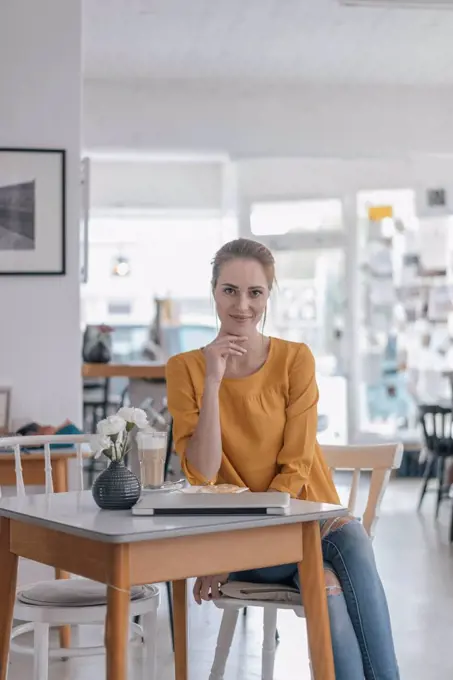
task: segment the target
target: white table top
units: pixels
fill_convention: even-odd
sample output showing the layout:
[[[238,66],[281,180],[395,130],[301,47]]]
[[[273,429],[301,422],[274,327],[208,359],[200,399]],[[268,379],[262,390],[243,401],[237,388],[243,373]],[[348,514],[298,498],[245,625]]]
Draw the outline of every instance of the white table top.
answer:
[[[238,530],[297,523],[347,515],[349,510],[340,506],[295,500],[291,501],[291,513],[285,516],[229,516],[147,517],[133,516],[130,511],[110,511],[100,510],[95,503],[90,491],[53,494],[48,496],[41,494],[31,494],[22,498],[14,497],[0,499],[0,515],[62,532],[108,543],[127,543]]]

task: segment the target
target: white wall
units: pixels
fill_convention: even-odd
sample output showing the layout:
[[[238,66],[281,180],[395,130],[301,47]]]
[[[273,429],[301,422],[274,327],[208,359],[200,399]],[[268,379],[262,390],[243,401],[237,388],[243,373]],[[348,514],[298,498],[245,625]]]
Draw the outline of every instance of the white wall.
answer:
[[[95,158],[92,163],[91,204],[93,208],[140,207],[165,210],[172,209],[188,211],[201,209],[224,210],[235,210],[241,202],[245,208],[254,200],[290,198],[341,198],[347,195],[353,196],[363,190],[415,189],[423,201],[427,187],[446,187],[452,213],[453,209],[453,155],[413,154],[405,158],[370,158],[366,159],[292,158],[271,157],[239,160],[235,162],[154,162],[141,159],[131,160],[101,161]],[[231,186],[231,196],[225,196]]]
[[[450,189],[449,194],[453,200],[453,155],[438,156],[434,154],[414,154],[409,157],[396,158],[392,157],[384,158],[331,159],[323,158],[272,158],[244,160],[237,164],[238,180],[242,198],[250,200],[261,198],[301,197],[306,198],[340,198],[347,194],[355,194],[361,190],[396,189],[414,189],[421,192],[427,187],[440,186]]]
[[[119,158],[115,160],[104,160],[93,158],[91,164],[91,193],[90,200],[92,207],[112,208],[125,206],[144,207],[151,209],[184,209],[188,210],[207,209],[219,209],[222,203],[222,166],[220,162],[210,162],[154,161],[145,159],[127,160]]]
[[[453,198],[453,128],[451,121],[453,110],[453,89],[439,88],[340,86],[241,86],[193,83],[114,83],[89,81],[85,83],[84,142],[86,150],[179,153],[227,154],[234,160],[228,167],[228,176],[233,176],[234,192],[239,202],[259,197],[297,196],[312,197],[352,195],[363,189],[414,188],[422,192],[427,186],[445,186]],[[172,186],[181,187],[182,174],[174,168],[163,174],[158,193],[160,200],[174,201],[171,191]],[[107,182],[103,191],[94,192],[104,196],[108,191]],[[198,192],[198,197],[207,196],[207,192]]]
[[[13,386],[13,418],[29,417],[41,422],[56,424],[68,417],[80,422],[81,404],[79,302],[79,172],[81,121],[81,0],[66,2],[59,0],[5,0],[0,6],[0,146],[17,147],[44,147],[63,148],[67,150],[67,272],[65,277],[0,277],[1,322],[0,343],[0,384]]]
[[[227,152],[234,158],[262,157],[399,158],[415,153],[453,153],[453,129],[451,123],[453,108],[453,89],[373,86],[312,86],[276,85],[246,86],[175,82],[171,83],[111,83],[100,81],[88,81],[85,85],[84,128],[84,144],[87,149],[138,149],[142,151],[178,151]]]

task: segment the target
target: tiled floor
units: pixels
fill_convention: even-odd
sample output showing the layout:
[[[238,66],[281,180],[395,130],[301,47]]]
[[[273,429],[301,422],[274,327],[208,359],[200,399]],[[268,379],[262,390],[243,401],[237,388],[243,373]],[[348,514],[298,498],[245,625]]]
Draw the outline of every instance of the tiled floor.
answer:
[[[447,538],[450,504],[446,502],[437,525],[433,517],[433,497],[427,497],[422,515],[418,516],[415,511],[419,482],[415,480],[395,480],[390,485],[383,506],[375,543],[375,549],[380,570],[388,596],[401,672],[401,680],[450,680],[453,674],[453,549],[448,544]],[[290,612],[281,612],[279,619],[281,641],[277,654],[275,680],[309,680],[304,622],[299,620]],[[260,612],[250,610],[248,616],[240,620],[225,680],[260,680]],[[191,680],[208,680],[220,615],[210,604],[200,608],[192,605],[190,613],[190,646]],[[103,657],[65,662],[51,662],[50,680],[101,680],[104,676]],[[165,597],[165,592],[159,617],[158,666],[157,680],[170,680],[174,678]],[[31,658],[13,655],[11,662],[9,680],[26,680],[31,677]],[[148,676],[142,673],[139,650],[133,650],[129,680],[145,680]],[[91,644],[95,635],[102,639],[102,630],[98,629],[85,629],[84,635],[89,637]]]

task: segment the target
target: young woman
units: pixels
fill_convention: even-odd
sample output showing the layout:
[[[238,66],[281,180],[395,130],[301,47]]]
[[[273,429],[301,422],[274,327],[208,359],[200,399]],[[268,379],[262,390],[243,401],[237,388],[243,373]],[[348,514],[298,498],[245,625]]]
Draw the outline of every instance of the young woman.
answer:
[[[267,302],[275,280],[274,259],[267,247],[254,241],[239,239],[226,244],[218,251],[213,262],[212,289],[221,326],[217,338],[205,348],[175,356],[167,364],[168,407],[173,418],[175,448],[181,458],[183,468],[190,484],[227,483],[248,487],[253,491],[279,490],[289,492],[292,497],[339,504],[337,493],[316,438],[318,389],[316,383],[314,358],[306,345],[264,336],[257,328],[265,319]],[[326,586],[337,680],[398,680],[399,676],[385,594],[377,571],[370,541],[360,522],[351,517],[325,521],[321,527]],[[276,567],[198,579],[193,590],[196,602],[218,597],[220,585],[230,578],[251,582],[298,584],[297,565]]]

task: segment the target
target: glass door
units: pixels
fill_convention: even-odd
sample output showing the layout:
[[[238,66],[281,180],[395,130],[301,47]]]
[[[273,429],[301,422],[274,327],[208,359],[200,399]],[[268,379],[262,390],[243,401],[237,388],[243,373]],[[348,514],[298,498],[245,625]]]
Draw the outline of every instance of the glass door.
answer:
[[[316,359],[317,376],[320,392],[318,428],[318,440],[324,444],[341,444],[347,442],[348,436],[345,330],[345,248],[341,201],[336,199],[323,200],[300,200],[255,203],[250,206],[250,236],[258,239],[270,247],[275,257],[278,284],[271,300],[267,332],[280,338],[308,344]]]
[[[318,430],[320,443],[347,443],[347,412],[345,350],[344,341],[344,252],[339,248],[325,249],[274,250],[278,275],[278,287],[270,305],[269,332],[278,337],[297,342],[305,342],[311,349],[316,359],[317,377],[320,392]]]

